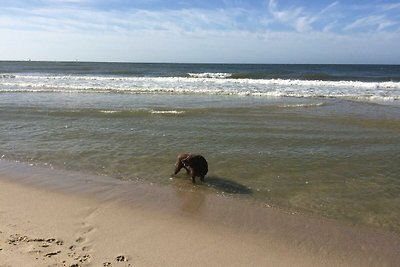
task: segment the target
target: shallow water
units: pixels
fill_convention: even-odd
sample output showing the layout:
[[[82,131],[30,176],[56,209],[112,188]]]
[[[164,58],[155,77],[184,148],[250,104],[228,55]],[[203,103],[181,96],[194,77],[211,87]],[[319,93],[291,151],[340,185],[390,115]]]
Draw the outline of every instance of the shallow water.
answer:
[[[193,190],[190,180],[183,172],[171,179],[177,152],[201,153],[209,162],[209,172],[205,183],[195,189],[244,198],[255,199],[281,208],[315,214],[393,231],[400,233],[400,106],[398,102],[400,83],[392,77],[400,77],[397,66],[387,66],[382,69],[375,66],[288,66],[264,66],[257,72],[257,66],[225,65],[170,65],[83,63],[36,63],[33,68],[26,63],[1,63],[0,68],[0,129],[0,156],[4,159],[54,168],[99,174],[123,180],[170,185],[186,190]],[[304,80],[312,70],[315,74],[326,72],[331,80]],[[354,76],[360,81],[349,81]]]
[[[50,93],[3,93],[1,98],[0,115],[1,124],[0,137],[0,149],[4,158],[45,166],[99,174],[126,180],[139,180],[151,183],[171,184],[190,189],[192,184],[183,172],[174,179],[170,179],[176,155],[179,151],[200,152],[208,159],[210,169],[206,184],[199,189],[258,199],[283,208],[323,215],[400,232],[400,197],[400,166],[400,107],[329,99],[263,98],[185,95],[58,94]]]

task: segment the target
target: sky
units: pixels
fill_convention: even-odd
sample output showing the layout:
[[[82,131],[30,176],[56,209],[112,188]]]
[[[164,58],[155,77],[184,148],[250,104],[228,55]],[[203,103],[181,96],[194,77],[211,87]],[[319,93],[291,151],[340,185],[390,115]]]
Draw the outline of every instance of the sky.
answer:
[[[280,0],[178,0],[174,1],[162,0],[0,0],[0,60],[68,60],[91,61],[211,63],[265,63],[380,64],[400,64],[400,1],[385,1],[379,0],[363,1],[359,0],[351,1],[302,0],[298,1]]]

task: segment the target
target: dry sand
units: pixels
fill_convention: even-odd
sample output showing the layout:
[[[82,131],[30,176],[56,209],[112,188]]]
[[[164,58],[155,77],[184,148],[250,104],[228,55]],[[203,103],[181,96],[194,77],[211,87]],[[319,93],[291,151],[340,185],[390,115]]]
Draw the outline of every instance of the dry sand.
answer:
[[[167,186],[152,186],[75,173],[55,171],[0,161],[0,266],[275,266],[400,266],[400,237],[396,234],[342,224],[337,222],[282,211],[248,202],[205,193],[195,188],[190,192]]]

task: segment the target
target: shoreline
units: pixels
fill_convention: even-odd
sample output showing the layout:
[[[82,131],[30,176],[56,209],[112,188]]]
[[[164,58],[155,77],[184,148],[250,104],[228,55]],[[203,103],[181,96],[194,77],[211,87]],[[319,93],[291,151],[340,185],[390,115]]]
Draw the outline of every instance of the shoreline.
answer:
[[[2,266],[48,266],[70,266],[74,264],[85,266],[154,266],[158,265],[181,266],[329,266],[395,266],[400,260],[400,236],[396,234],[362,227],[345,225],[335,221],[298,214],[291,214],[277,209],[265,207],[239,200],[205,193],[198,190],[185,191],[166,186],[148,185],[111,179],[107,177],[46,169],[8,162],[0,161],[0,257]]]

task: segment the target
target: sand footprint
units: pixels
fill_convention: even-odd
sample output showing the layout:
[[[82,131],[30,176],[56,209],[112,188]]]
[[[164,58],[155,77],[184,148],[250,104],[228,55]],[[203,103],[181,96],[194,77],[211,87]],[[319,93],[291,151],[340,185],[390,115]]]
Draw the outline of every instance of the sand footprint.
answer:
[[[7,241],[7,243],[11,245],[15,245],[15,246],[20,244],[28,240],[28,237],[24,235],[16,234],[12,234]]]
[[[77,251],[88,252],[92,251],[92,246],[89,238],[87,238],[83,235],[81,235],[77,237],[75,241],[76,243],[73,247],[72,245],[72,250]]]
[[[120,255],[116,257],[116,261],[119,262],[126,262],[127,260],[127,258],[125,256],[121,255]]]
[[[43,264],[48,264],[45,266],[63,266],[60,264],[66,263],[62,256],[64,248],[64,241],[54,238],[31,238],[25,235],[17,234],[11,234],[6,241],[7,244],[10,245],[10,251],[13,251],[12,247],[15,247],[14,251],[18,253],[26,253],[35,258],[33,259],[39,260],[39,259],[43,260]]]
[[[82,243],[86,242],[86,238],[82,237],[79,237],[74,241],[78,243]]]
[[[79,266],[90,263],[92,256],[90,253],[92,250],[92,244],[90,236],[95,233],[97,229],[86,222],[86,221],[78,223],[77,234],[75,239],[75,243],[69,247],[69,252],[67,253],[68,257],[72,258]],[[98,209],[89,209],[82,212],[85,214],[85,219],[93,214]]]
[[[58,251],[52,252],[51,252],[44,254],[44,257],[49,257],[49,258],[56,255],[60,254],[61,252],[59,249]]]
[[[128,262],[128,258],[126,256],[122,255],[119,255],[115,257],[116,265],[117,266],[119,266],[120,263],[124,262]],[[104,262],[103,265],[105,267],[111,267],[114,265],[110,262]],[[125,264],[124,266],[131,266],[131,264],[130,263],[126,265],[126,263]]]

